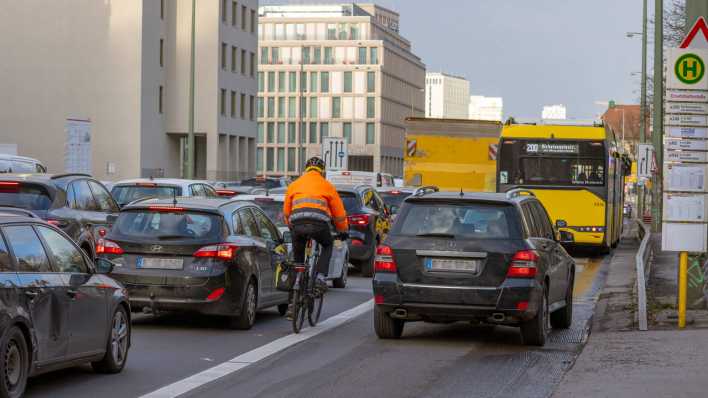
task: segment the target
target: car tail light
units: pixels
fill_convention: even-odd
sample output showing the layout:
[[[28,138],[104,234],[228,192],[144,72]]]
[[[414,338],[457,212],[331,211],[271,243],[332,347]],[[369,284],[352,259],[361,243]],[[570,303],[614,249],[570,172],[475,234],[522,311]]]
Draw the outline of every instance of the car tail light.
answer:
[[[523,251],[518,251],[513,257],[507,273],[507,277],[514,278],[533,278],[536,276],[537,270],[536,264],[539,258],[537,253],[532,250],[525,250]]]
[[[529,303],[528,301],[519,301],[516,306],[516,309],[520,311],[525,311],[528,309]]]
[[[397,272],[397,267],[393,257],[393,251],[389,246],[381,245],[376,248],[376,254],[374,268],[376,272]]]
[[[158,185],[155,183],[136,183],[136,186],[141,187],[155,187]]]
[[[367,214],[360,214],[356,215],[352,215],[348,216],[348,220],[350,225],[365,226],[369,224],[370,220],[370,216]]]
[[[223,244],[205,246],[201,248],[193,254],[194,257],[201,258],[214,258],[222,260],[231,260],[235,258],[236,253],[238,250],[238,246],[228,243],[221,243]]]
[[[158,205],[154,205],[147,208],[151,211],[160,212],[182,212],[186,209],[182,207],[172,206]]]
[[[101,237],[105,237],[107,233],[107,230],[105,228],[102,228],[98,229],[98,235]]]
[[[5,181],[0,181],[0,190],[5,191],[15,191],[19,190],[20,183],[19,182]]]
[[[48,219],[45,221],[49,224],[54,226],[58,228],[63,228],[67,226],[68,224],[66,221],[57,219]]]
[[[383,304],[384,302],[384,296],[379,294],[375,295],[374,294],[374,298],[375,304]]]
[[[116,243],[112,241],[104,239],[99,239],[95,248],[96,254],[105,254],[122,255],[124,252],[122,248]]]
[[[347,176],[351,176],[351,172],[345,171],[344,171],[340,173],[342,174],[340,175]]]
[[[218,196],[228,197],[232,197],[237,195],[237,192],[232,190],[222,189],[217,189],[216,192]]]
[[[216,289],[209,294],[206,299],[208,301],[215,301],[222,297],[225,291],[225,288],[221,287]]]
[[[363,240],[357,239],[352,238],[351,240],[352,246],[363,246],[364,244]]]

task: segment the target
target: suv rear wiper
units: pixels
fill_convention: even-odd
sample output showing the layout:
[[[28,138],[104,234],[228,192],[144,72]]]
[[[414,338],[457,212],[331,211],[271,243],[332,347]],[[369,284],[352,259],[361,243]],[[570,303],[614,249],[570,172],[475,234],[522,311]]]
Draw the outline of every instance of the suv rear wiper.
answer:
[[[157,239],[161,240],[178,239],[182,239],[191,238],[194,236],[187,235],[171,234],[173,235],[166,234],[164,235],[160,235],[156,236]]]
[[[444,233],[423,233],[415,235],[418,237],[432,237],[447,238],[454,239],[456,236],[454,234]]]

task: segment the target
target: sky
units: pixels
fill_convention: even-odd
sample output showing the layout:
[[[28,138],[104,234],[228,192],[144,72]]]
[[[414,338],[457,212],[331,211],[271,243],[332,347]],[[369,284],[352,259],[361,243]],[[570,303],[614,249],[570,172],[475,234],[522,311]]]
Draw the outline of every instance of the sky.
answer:
[[[641,32],[642,0],[369,0],[400,13],[401,35],[411,41],[414,53],[422,59],[428,71],[449,73],[466,77],[470,82],[471,95],[503,96],[505,117],[540,118],[543,105],[565,104],[568,118],[581,119],[597,118],[606,108],[595,103],[615,100],[618,104],[638,102],[640,77],[630,75],[641,70],[641,41],[639,37],[626,38],[628,31]],[[340,3],[340,1],[262,0],[261,4],[285,4]]]

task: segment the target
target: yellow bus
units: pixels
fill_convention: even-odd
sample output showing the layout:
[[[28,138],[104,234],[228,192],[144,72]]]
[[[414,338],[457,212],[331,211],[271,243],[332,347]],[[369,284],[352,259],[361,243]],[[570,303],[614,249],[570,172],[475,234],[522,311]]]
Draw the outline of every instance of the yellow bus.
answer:
[[[529,125],[511,124],[504,126],[501,134],[497,167],[497,192],[506,192],[515,188],[529,189],[543,204],[552,220],[564,237],[565,243],[576,246],[588,246],[596,248],[598,252],[605,253],[618,244],[623,224],[624,178],[630,166],[627,156],[619,155],[619,146],[612,130],[595,124],[587,126],[552,124]]]

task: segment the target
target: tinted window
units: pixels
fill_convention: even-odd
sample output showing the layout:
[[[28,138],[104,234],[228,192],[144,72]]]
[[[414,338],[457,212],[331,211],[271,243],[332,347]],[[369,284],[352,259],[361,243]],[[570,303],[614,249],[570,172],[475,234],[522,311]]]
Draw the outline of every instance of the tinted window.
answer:
[[[0,173],[10,173],[11,171],[12,164],[11,163],[9,160],[2,159],[1,161],[0,159]]]
[[[214,189],[214,188],[208,185],[203,185],[203,189],[206,197],[219,197]]]
[[[47,245],[49,253],[52,257],[55,266],[59,272],[83,273],[87,273],[88,269],[84,261],[84,259],[79,249],[59,233],[47,227],[38,226],[37,230],[44,240]]]
[[[134,211],[121,212],[112,231],[120,235],[138,238],[147,238],[163,240],[196,239],[202,240],[206,239],[215,240],[221,239],[223,234],[223,225],[221,216],[206,213],[151,211],[138,210]]]
[[[103,186],[98,183],[94,181],[87,181],[93,194],[96,202],[100,210],[108,212],[114,212],[118,210],[113,200],[108,192]]]
[[[438,203],[422,203],[410,202],[405,204],[394,227],[393,234],[410,236],[423,235],[451,235],[457,238],[461,237],[466,238],[481,239],[494,238],[492,239],[514,238],[519,236],[518,229],[514,222],[514,210],[512,206],[480,203],[462,203],[458,204]]]
[[[252,186],[263,187],[267,189],[271,189],[282,186],[281,185],[280,181],[276,179],[267,179],[261,178],[255,177],[257,178],[251,178],[243,180],[241,183],[242,186]]]
[[[396,194],[388,192],[385,192],[380,194],[384,202],[391,210],[392,214],[396,214],[401,206],[404,199],[410,194],[406,193],[400,193]]]
[[[12,262],[9,255],[9,252],[1,235],[0,237],[0,272],[11,271],[13,270]]]
[[[111,191],[114,198],[117,201],[119,205],[123,206],[133,201],[149,197],[164,198],[171,198],[177,196],[181,196],[181,188],[168,186],[157,186],[122,185],[116,186]]]
[[[194,185],[190,185],[190,191],[192,196],[205,196],[205,193],[201,184],[192,184]]]
[[[264,239],[274,241],[279,241],[279,236],[277,230],[270,220],[261,211],[257,210],[252,210],[258,222],[259,228],[260,226],[261,235]]]
[[[538,226],[530,206],[527,202],[522,205],[522,210],[529,230],[528,232],[530,237],[542,237],[542,234]]]
[[[242,228],[245,235],[250,236],[259,236],[259,233],[257,223],[250,210],[246,209],[243,209],[238,212],[240,219]]]
[[[94,198],[86,180],[80,180],[72,183],[74,191],[74,195],[75,205],[78,210],[96,211],[99,209],[94,200]]]
[[[340,197],[342,200],[347,214],[353,214],[361,212],[361,202],[358,196],[353,193],[345,192],[338,192]]]
[[[15,173],[35,173],[37,170],[36,164],[31,162],[17,161],[12,161],[12,172]]]
[[[4,184],[0,184],[0,205],[5,206],[18,207],[33,210],[46,210],[51,207],[52,201],[46,189],[40,185],[30,184],[16,184],[9,182]]]
[[[48,259],[40,240],[31,226],[10,226],[3,229],[5,235],[17,261],[18,271],[23,272],[51,272]]]
[[[554,239],[554,231],[551,223],[547,214],[545,210],[541,204],[537,202],[533,202],[532,205],[535,210],[535,217],[537,225],[539,225],[541,232],[543,236],[549,239]]]
[[[286,226],[284,221],[283,206],[283,202],[275,201],[271,199],[267,199],[257,199],[253,201],[257,204],[276,226],[281,227]]]

